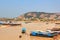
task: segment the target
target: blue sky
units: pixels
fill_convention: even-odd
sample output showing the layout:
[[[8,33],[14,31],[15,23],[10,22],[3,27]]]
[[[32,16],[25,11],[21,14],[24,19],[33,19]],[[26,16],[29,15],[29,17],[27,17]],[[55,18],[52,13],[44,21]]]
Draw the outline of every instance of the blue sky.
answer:
[[[30,11],[35,12],[60,12],[60,0],[0,0],[0,17],[16,17],[27,12],[32,12]]]

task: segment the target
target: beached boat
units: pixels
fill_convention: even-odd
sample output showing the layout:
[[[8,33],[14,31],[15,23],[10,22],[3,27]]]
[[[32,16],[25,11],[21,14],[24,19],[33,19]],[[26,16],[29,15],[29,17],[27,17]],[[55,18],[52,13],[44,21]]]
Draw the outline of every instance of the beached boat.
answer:
[[[29,34],[32,36],[37,36],[48,37],[54,37],[54,36],[58,34],[55,32],[49,32],[45,31],[47,32],[41,31],[33,31]]]
[[[56,33],[60,34],[60,28],[55,28],[51,29],[52,32],[56,32]]]
[[[0,22],[0,25],[10,25],[13,26],[20,25],[22,24],[14,23],[6,23]]]

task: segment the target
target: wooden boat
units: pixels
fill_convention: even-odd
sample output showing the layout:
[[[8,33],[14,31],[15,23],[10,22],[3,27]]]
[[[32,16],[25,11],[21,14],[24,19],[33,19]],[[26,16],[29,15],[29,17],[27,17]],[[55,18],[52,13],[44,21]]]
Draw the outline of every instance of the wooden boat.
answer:
[[[20,25],[22,24],[12,23],[0,23],[0,25],[8,25],[15,26]]]

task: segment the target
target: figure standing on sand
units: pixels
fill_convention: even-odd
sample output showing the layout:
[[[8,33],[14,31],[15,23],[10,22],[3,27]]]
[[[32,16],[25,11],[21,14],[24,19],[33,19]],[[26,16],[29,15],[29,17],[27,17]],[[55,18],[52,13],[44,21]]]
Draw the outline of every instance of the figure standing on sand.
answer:
[[[22,28],[22,32],[20,33],[25,34],[26,34],[26,28]],[[20,34],[19,38],[23,37],[21,36]]]
[[[26,28],[22,28],[22,34],[25,34],[26,32]]]

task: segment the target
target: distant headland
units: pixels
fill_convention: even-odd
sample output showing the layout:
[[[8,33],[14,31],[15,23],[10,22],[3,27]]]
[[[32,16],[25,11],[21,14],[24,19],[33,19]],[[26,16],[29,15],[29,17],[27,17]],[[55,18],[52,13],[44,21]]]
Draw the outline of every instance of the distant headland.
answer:
[[[26,13],[22,14],[24,15],[20,15],[14,18],[0,18],[0,21],[9,21],[7,20],[14,21],[24,21],[28,20],[33,21],[42,20],[40,21],[45,20],[45,21],[50,20],[60,20],[60,13],[52,13],[40,12],[28,12]]]

